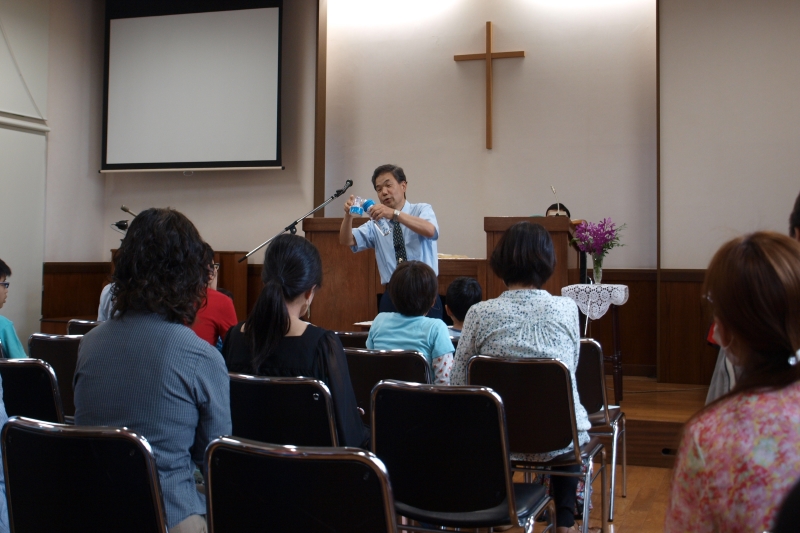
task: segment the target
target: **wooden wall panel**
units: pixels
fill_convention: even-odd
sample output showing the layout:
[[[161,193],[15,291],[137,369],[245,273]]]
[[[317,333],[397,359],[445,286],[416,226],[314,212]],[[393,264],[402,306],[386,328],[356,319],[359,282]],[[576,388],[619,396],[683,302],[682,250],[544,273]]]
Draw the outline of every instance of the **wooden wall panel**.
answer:
[[[620,332],[620,341],[624,375],[631,375],[655,377],[657,368],[656,346],[656,270],[622,270],[604,269],[603,282],[628,285],[629,289],[629,301],[619,308]],[[610,355],[613,349],[611,311],[597,321],[591,321],[589,325],[589,335],[601,343],[606,355]],[[609,367],[606,373],[610,373]]]
[[[223,288],[231,292],[233,296],[234,305],[238,320],[245,320],[249,312],[248,301],[248,264],[244,261],[240,263],[238,260],[245,256],[247,252],[233,252],[224,251],[220,252],[215,252],[215,261],[220,263],[220,269],[218,273],[218,288]]]
[[[717,356],[717,349],[708,345],[706,339],[711,321],[703,306],[702,289],[704,270],[669,270],[663,269],[661,273],[662,284],[660,333],[661,337],[661,357],[659,363],[659,381],[675,383],[709,384]]]
[[[100,294],[104,285],[110,282],[111,262],[79,262],[71,263],[45,262],[43,271],[42,318],[88,316],[97,316]]]

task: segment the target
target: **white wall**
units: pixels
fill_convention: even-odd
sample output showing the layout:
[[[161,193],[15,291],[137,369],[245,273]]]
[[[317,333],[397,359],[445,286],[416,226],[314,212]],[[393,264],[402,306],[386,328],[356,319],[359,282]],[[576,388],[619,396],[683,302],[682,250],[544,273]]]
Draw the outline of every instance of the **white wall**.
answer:
[[[227,171],[197,172],[187,177],[178,172],[166,173],[127,173],[106,175],[103,204],[105,224],[130,217],[118,209],[123,203],[136,212],[151,207],[172,207],[186,214],[195,224],[204,238],[217,250],[250,250],[311,209],[313,202],[313,153],[316,43],[316,2],[311,0],[285,2],[283,18],[282,109],[282,154],[285,171]],[[103,239],[105,251],[119,244],[119,234],[107,228]],[[262,250],[251,258],[251,262],[262,263],[264,254]]]
[[[432,203],[441,227],[440,252],[485,257],[484,216],[542,214],[554,200],[549,185],[556,185],[560,201],[569,207],[573,217],[596,221],[609,216],[628,225],[623,240],[625,247],[610,253],[605,266],[620,268],[655,268],[656,258],[656,155],[655,0],[619,0],[611,2],[590,2],[583,0],[440,0],[436,2],[389,0],[379,3],[360,0],[329,0],[326,188],[328,196],[348,178],[355,180],[355,193],[373,196],[369,179],[375,166],[389,162],[403,166],[409,179],[408,200]],[[484,133],[484,62],[455,62],[452,55],[483,52],[485,21],[493,21],[495,51],[525,50],[526,58],[494,60],[494,148],[486,151]],[[341,216],[341,205],[335,205],[326,215]]]
[[[800,85],[800,2],[793,0],[661,0],[661,170],[662,192],[662,267],[667,268],[705,268],[714,252],[727,240],[742,233],[768,229],[787,234],[789,214],[800,188],[800,99],[797,92]]]
[[[0,313],[14,322],[18,334],[24,345],[30,333],[37,331],[41,308],[42,266],[44,249],[45,183],[47,140],[45,135],[47,114],[48,46],[49,7],[47,0],[14,1],[0,0],[0,139],[0,256],[12,270],[11,285],[7,301]]]

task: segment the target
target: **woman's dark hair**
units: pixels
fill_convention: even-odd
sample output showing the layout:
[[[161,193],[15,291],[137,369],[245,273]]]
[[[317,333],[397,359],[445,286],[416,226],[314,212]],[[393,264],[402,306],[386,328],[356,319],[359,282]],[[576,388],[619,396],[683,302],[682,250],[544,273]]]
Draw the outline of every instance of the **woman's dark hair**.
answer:
[[[566,216],[571,219],[571,215],[569,210],[564,204],[556,203],[551,205],[547,208],[546,213],[552,210],[553,211],[560,211],[562,210],[566,212]]]
[[[548,232],[543,226],[525,221],[514,224],[504,234],[490,257],[490,265],[495,274],[503,280],[507,286],[514,284],[532,285],[539,289],[549,279],[553,272],[555,265],[555,254],[552,240]]]
[[[800,229],[800,193],[795,202],[794,207],[789,219],[790,231],[790,237],[795,238],[796,234],[796,230]]]
[[[376,184],[376,179],[380,176],[386,173],[391,173],[398,183],[405,182],[407,181],[406,177],[402,168],[396,165],[390,164],[385,164],[376,168],[374,171],[371,179],[373,187],[374,188]]]
[[[254,373],[272,355],[281,339],[289,330],[291,321],[286,304],[314,287],[320,287],[322,282],[322,267],[319,252],[311,242],[300,236],[285,234],[274,239],[266,249],[262,271],[262,281],[264,285],[252,312],[245,323],[245,331],[249,338],[253,349],[253,367]]]
[[[446,304],[457,320],[463,322],[467,312],[471,306],[482,300],[482,290],[480,285],[476,279],[468,277],[458,277],[448,286],[446,294]]]
[[[800,243],[783,235],[771,232],[758,232],[731,240],[722,246],[713,257],[706,273],[703,289],[714,315],[730,335],[737,350],[737,364],[743,366],[742,374],[731,394],[757,388],[779,389],[800,379],[800,364],[792,366],[788,360],[800,350]]]
[[[390,280],[389,287],[389,295],[398,312],[406,316],[424,316],[431,308],[438,292],[438,279],[431,267],[421,261],[406,261],[397,266]]]
[[[205,297],[207,283],[211,267],[205,260],[205,244],[191,221],[181,213],[172,209],[151,208],[141,212],[134,218],[114,258],[114,266],[112,295],[114,302],[112,316],[122,317],[129,311],[146,311],[161,314],[169,321],[188,325],[193,323],[199,305]]]
[[[0,259],[0,277],[4,277],[6,278],[10,276],[11,276],[12,272],[10,268],[5,262]]]

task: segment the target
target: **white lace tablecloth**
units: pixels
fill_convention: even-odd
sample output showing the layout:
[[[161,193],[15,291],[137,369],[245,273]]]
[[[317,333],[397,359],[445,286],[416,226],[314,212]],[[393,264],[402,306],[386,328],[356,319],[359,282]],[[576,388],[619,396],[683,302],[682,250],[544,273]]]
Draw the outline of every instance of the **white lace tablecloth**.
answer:
[[[596,320],[602,317],[608,310],[611,304],[618,305],[622,305],[627,302],[629,295],[628,286],[619,284],[576,284],[562,288],[562,296],[570,298],[576,302],[581,312],[587,316],[592,320]]]

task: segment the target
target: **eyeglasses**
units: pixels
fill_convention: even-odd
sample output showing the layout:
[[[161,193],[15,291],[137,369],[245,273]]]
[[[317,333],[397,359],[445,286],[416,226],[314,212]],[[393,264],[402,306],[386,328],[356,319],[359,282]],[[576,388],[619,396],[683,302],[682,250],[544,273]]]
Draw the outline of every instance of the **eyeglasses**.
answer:
[[[6,282],[8,281],[4,282],[0,282],[0,286],[2,286],[6,289],[8,289],[10,285],[10,282]]]
[[[221,263],[213,263],[213,266],[214,270],[219,270],[221,265],[219,264]]]

